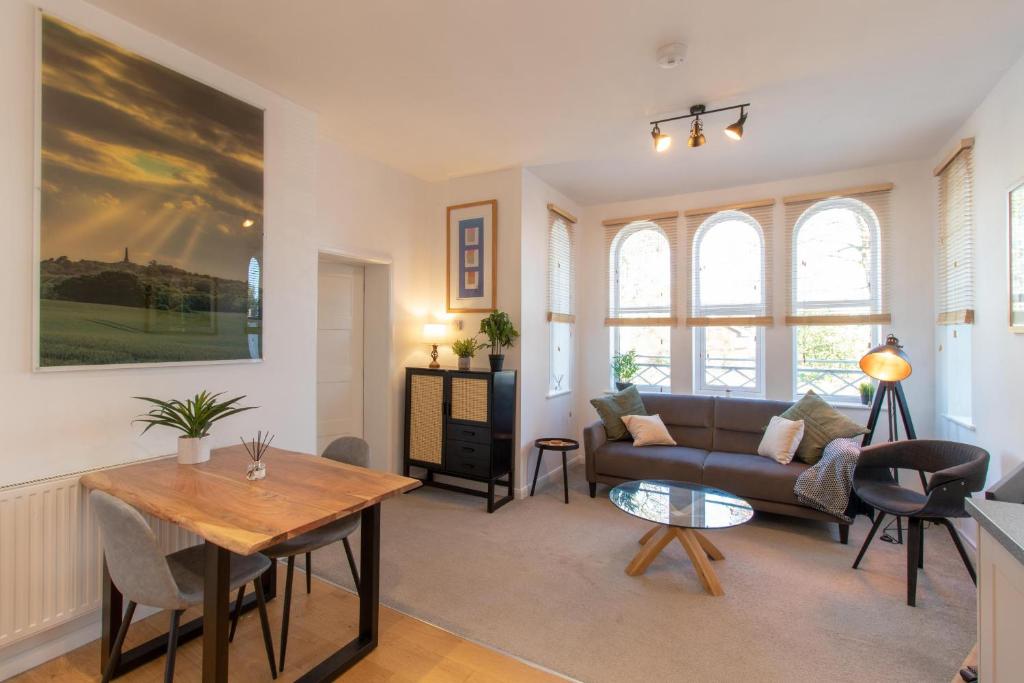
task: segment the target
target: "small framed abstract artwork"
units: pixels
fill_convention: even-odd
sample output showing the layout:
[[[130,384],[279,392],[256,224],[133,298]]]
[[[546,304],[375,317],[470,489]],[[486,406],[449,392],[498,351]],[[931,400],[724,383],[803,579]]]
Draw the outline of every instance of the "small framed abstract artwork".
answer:
[[[496,309],[497,215],[497,200],[487,200],[447,207],[447,312],[489,312]]]
[[[1008,214],[1009,298],[1009,322],[1011,330],[1016,333],[1024,334],[1024,178],[1010,189],[1008,199]]]

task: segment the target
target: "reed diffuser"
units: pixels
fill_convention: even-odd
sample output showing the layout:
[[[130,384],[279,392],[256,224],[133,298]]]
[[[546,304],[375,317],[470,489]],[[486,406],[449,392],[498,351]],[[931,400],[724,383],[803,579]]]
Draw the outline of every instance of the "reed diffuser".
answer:
[[[248,466],[246,475],[248,480],[263,480],[266,476],[266,468],[263,458],[269,448],[274,436],[268,432],[265,434],[261,431],[259,431],[256,438],[247,443],[244,439],[240,439],[250,457],[251,461]]]

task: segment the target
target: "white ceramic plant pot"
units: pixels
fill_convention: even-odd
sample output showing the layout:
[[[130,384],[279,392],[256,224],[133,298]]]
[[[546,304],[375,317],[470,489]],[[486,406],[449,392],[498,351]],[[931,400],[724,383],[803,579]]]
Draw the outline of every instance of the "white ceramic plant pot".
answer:
[[[179,464],[198,464],[208,461],[210,457],[211,436],[205,436],[199,438],[179,437],[178,442],[178,447],[177,460]]]

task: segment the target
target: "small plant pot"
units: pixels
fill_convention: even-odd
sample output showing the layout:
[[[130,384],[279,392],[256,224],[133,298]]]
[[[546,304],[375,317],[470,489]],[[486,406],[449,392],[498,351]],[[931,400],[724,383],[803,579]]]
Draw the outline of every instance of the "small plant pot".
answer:
[[[189,465],[203,463],[210,459],[211,436],[205,436],[199,438],[183,437],[179,437],[178,444],[177,463]]]
[[[470,369],[472,359],[469,357],[458,357],[458,369],[465,371]]]
[[[616,387],[618,391],[622,391],[631,386],[633,386],[633,382],[616,382]]]
[[[871,396],[867,394],[863,393],[861,395],[861,403],[866,406],[866,405],[870,405],[871,401]]]
[[[489,360],[490,368],[492,372],[497,372],[502,370],[504,361],[504,354],[489,354]]]

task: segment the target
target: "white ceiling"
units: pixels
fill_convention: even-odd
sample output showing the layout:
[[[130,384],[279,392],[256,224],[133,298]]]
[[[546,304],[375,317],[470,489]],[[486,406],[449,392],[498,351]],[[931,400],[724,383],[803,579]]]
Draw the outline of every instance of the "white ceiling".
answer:
[[[359,152],[431,181],[523,164],[580,203],[588,204],[700,190],[932,156],[1020,54],[1024,4],[1019,0],[735,0],[728,2],[681,0],[291,0],[90,0],[95,4],[317,112],[325,132]],[[718,114],[707,120],[708,145],[698,149],[685,148],[686,122],[664,126],[677,142],[667,154],[653,154],[647,121],[703,101],[711,107],[751,101],[745,139],[737,144],[720,134],[733,113]],[[657,68],[653,55],[660,44],[680,40],[689,45],[687,62],[673,71]]]

